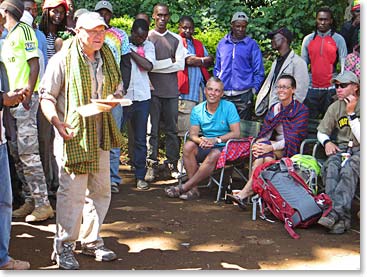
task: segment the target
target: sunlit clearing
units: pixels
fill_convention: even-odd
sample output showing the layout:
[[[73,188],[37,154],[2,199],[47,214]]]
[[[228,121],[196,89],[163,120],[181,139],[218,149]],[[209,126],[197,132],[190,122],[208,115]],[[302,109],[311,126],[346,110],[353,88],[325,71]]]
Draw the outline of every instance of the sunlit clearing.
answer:
[[[25,226],[29,227],[43,231],[47,232],[51,232],[55,233],[56,231],[56,224],[48,224],[47,226],[43,225],[35,225],[29,224],[25,222],[12,222],[12,226]]]
[[[150,209],[146,207],[139,207],[123,206],[125,207],[119,207],[114,209],[117,210],[128,211],[141,212],[146,212],[150,211]]]
[[[54,265],[45,267],[41,267],[37,268],[42,270],[43,269],[47,269],[45,270],[50,269],[59,269],[59,268],[56,264]]]
[[[201,267],[198,267],[194,268],[175,268],[175,270],[202,270],[202,268]]]
[[[15,236],[18,238],[34,238],[34,236],[26,233],[24,233],[20,235]]]
[[[219,211],[223,209],[224,208],[218,205],[209,205],[206,203],[200,203],[202,204],[193,205],[185,207],[186,210],[187,208],[187,211],[196,212],[196,213],[200,212],[204,213],[209,212],[214,212]]]
[[[238,265],[234,264],[226,263],[227,262],[222,262],[221,265],[224,269],[231,269],[244,270],[248,270]]]
[[[196,251],[215,252],[224,252],[222,251],[229,252],[236,252],[240,250],[241,248],[240,246],[232,244],[205,244],[203,245],[198,245],[190,247],[191,252],[192,251]]]
[[[298,259],[286,259],[271,263],[267,262],[259,262],[261,269],[272,270],[277,269],[300,270],[360,270],[360,253],[343,248],[324,248],[318,247],[312,253],[314,257],[313,259],[302,260]]]
[[[178,250],[179,240],[163,237],[144,237],[146,238],[128,239],[119,239],[118,242],[122,244],[126,244],[129,248],[129,252],[136,253],[143,251],[141,250],[150,249],[171,250]]]
[[[178,182],[177,181],[176,179],[175,179],[171,179],[173,180],[169,180],[159,181],[155,182],[155,185],[166,185],[164,186],[170,185]]]

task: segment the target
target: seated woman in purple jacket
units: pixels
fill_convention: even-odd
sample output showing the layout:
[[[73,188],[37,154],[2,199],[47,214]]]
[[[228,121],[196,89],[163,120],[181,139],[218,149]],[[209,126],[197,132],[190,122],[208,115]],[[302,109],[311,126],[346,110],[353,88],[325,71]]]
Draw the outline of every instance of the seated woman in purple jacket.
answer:
[[[265,118],[259,134],[252,148],[252,153],[255,159],[252,165],[252,171],[258,166],[273,159],[284,157],[290,157],[299,152],[301,141],[307,137],[308,117],[309,113],[307,107],[293,98],[296,88],[296,81],[294,77],[290,75],[282,75],[279,79],[276,88],[280,103],[274,104],[268,112]],[[245,208],[245,198],[253,195],[252,186],[252,175],[249,180],[241,191],[234,195],[228,195],[229,199],[238,204],[240,208]]]

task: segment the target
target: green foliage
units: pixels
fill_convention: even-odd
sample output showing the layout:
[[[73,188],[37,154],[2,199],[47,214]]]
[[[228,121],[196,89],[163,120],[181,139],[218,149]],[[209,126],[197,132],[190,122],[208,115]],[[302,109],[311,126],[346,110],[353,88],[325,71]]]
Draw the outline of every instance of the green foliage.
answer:
[[[125,31],[129,34],[133,24],[134,18],[127,16],[129,15],[124,15],[124,16],[117,18],[115,18],[111,19],[110,24],[115,27],[116,27]]]
[[[112,19],[111,24],[130,33],[131,28],[134,16],[140,12],[144,12],[151,16],[155,4],[159,2],[167,3],[170,9],[171,19],[168,27],[172,32],[177,32],[179,18],[183,15],[189,15],[193,17],[195,24],[195,37],[202,41],[207,48],[210,54],[215,55],[216,46],[219,41],[230,29],[230,21],[234,12],[239,11],[244,11],[250,18],[247,30],[247,34],[258,42],[263,54],[265,68],[268,70],[275,55],[271,48],[270,41],[267,37],[268,32],[285,25],[294,33],[294,40],[292,46],[296,53],[300,53],[302,40],[304,36],[314,31],[316,11],[320,6],[328,6],[332,8],[338,31],[343,22],[345,10],[348,4],[346,0],[299,0],[295,1],[283,0],[219,0],[215,1],[209,0],[173,0],[169,1],[149,0],[111,0],[114,10],[114,19]],[[75,0],[76,8],[80,8],[84,7],[93,10],[97,0],[92,2],[87,0]],[[151,27],[154,28],[154,21]]]

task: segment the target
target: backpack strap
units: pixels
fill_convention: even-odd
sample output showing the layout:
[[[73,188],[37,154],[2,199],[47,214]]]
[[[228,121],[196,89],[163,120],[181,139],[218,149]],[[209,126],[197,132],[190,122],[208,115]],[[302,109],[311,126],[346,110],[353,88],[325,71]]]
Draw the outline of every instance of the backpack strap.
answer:
[[[262,199],[260,196],[257,201],[259,206],[260,214],[260,218],[267,221],[271,223],[274,223],[275,221],[270,219],[266,217],[265,212],[265,208],[262,203]],[[266,203],[263,204],[266,205]]]
[[[286,157],[285,157],[280,160],[280,166],[282,171],[285,167],[292,178],[296,180],[296,182],[303,186],[311,195],[312,193],[312,191],[311,190],[305,182],[303,178],[299,175],[297,173],[294,168],[293,163],[293,162],[290,158]]]
[[[314,197],[314,198],[317,204],[321,207],[327,207],[326,209],[322,209],[323,211],[322,217],[323,215],[323,217],[329,214],[332,209],[332,201],[328,195],[324,193],[322,193]]]
[[[293,227],[292,229],[293,224],[289,218],[285,218],[285,222],[284,227],[292,238],[297,239],[301,238],[300,237],[294,230]]]
[[[280,161],[280,165],[281,169],[286,168],[289,173],[294,172],[294,168],[293,163],[291,159],[287,157],[282,157]]]

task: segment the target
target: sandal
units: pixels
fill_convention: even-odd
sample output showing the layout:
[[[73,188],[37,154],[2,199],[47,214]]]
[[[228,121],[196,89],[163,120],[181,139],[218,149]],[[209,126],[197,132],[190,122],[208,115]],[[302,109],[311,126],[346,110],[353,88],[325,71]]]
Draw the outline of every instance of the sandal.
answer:
[[[185,192],[183,188],[183,185],[178,185],[176,186],[171,186],[167,188],[165,188],[165,192],[166,196],[170,197],[171,198],[178,198],[181,194]]]
[[[180,195],[179,198],[183,200],[191,200],[199,198],[200,196],[199,190],[197,188],[193,188],[195,189],[192,189]]]
[[[245,199],[241,199],[239,196],[230,194],[227,194],[227,198],[238,205],[241,209],[245,210],[246,208],[246,206]]]

